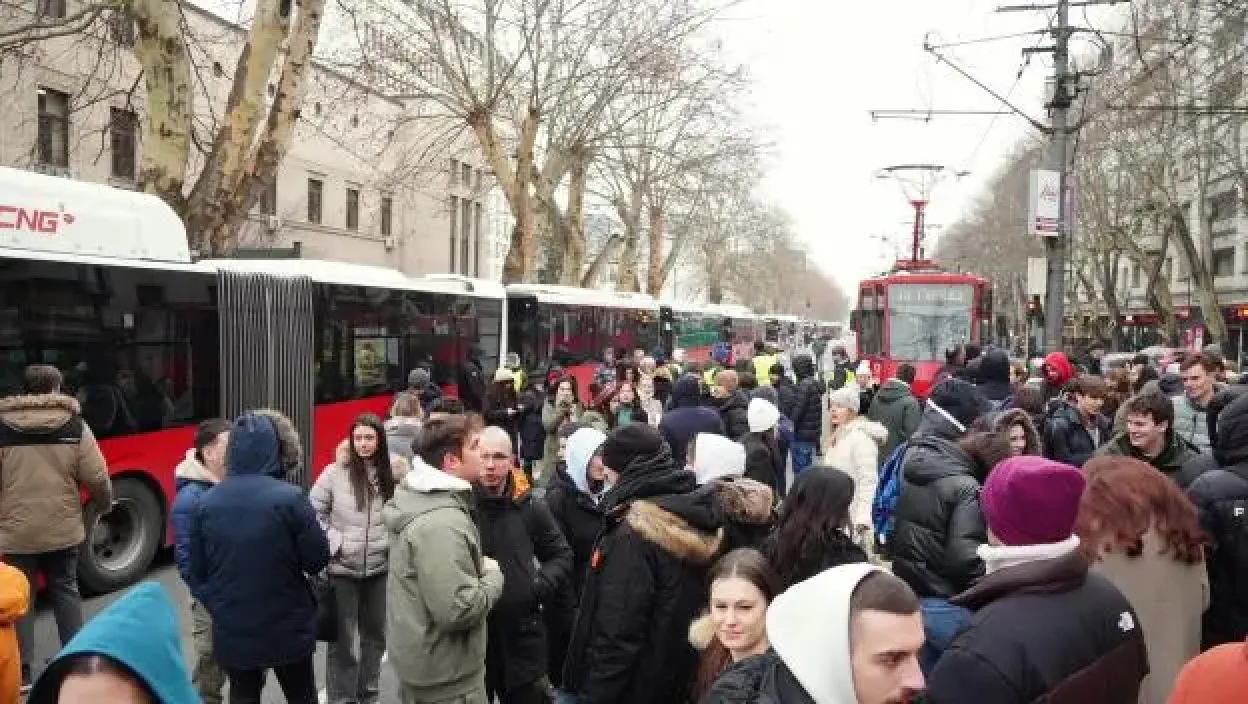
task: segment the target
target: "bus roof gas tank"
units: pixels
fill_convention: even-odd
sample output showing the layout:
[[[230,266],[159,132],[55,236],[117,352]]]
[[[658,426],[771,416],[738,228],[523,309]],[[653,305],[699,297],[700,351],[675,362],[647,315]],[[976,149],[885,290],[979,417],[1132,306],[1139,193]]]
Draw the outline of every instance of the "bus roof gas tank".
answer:
[[[55,254],[179,263],[191,262],[185,228],[181,220],[169,206],[155,196],[0,166],[0,248]]]

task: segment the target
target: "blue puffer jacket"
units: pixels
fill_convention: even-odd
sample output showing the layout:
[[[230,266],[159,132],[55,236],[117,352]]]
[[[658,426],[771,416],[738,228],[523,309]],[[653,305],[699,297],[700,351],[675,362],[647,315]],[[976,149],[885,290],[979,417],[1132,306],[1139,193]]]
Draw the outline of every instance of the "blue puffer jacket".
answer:
[[[212,617],[214,654],[219,664],[227,668],[258,669],[292,663],[315,652],[315,600],[305,575],[324,571],[330,559],[328,541],[317,521],[313,507],[301,489],[278,478],[302,461],[297,437],[288,420],[273,411],[247,412],[236,420],[229,437],[227,475],[223,481],[200,497],[192,515],[189,582],[192,594],[206,606]]]
[[[190,557],[191,525],[193,513],[202,495],[216,484],[216,480],[196,458],[192,448],[175,470],[176,494],[170,513],[170,521],[174,536],[176,566],[184,583],[190,585]]]
[[[102,655],[127,669],[140,679],[154,697],[156,704],[196,704],[201,701],[191,682],[181,645],[177,618],[172,601],[161,585],[155,582],[144,582],[134,587],[87,623],[48,666],[35,685],[27,701],[31,704],[52,704],[59,700],[59,690],[69,670],[68,658],[79,655]]]

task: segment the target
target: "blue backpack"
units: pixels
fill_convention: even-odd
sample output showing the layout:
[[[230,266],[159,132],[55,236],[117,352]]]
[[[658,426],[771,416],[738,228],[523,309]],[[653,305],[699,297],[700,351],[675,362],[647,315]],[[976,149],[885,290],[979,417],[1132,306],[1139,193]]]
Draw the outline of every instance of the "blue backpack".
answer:
[[[889,455],[880,468],[876,493],[873,499],[872,508],[873,527],[878,545],[886,545],[893,528],[893,514],[900,493],[903,462],[909,442],[902,442]]]

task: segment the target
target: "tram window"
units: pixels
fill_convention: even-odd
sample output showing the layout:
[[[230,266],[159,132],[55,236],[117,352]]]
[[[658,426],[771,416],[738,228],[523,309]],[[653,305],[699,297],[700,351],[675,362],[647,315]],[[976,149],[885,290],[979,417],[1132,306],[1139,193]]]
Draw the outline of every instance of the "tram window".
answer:
[[[316,396],[318,402],[329,402],[360,398],[397,391],[402,388],[406,375],[403,360],[402,316],[404,308],[401,293],[379,288],[338,285],[318,285],[318,316]]]
[[[0,395],[21,391],[25,366],[38,363],[55,365],[64,374],[63,392],[79,399],[84,417],[97,437],[104,438],[190,424],[218,413],[215,352],[217,348],[216,313],[209,294],[210,276],[118,267],[97,267],[66,263],[0,260],[0,317],[4,322],[0,338]]]

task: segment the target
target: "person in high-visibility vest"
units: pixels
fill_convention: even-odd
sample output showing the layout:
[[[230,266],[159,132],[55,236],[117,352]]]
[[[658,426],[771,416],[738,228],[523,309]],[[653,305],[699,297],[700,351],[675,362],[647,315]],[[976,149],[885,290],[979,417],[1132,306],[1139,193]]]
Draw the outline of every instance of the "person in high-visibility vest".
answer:
[[[756,378],[759,384],[767,386],[771,385],[770,378],[770,369],[777,363],[778,359],[775,354],[768,354],[764,341],[755,341],[754,346],[753,364]]]

